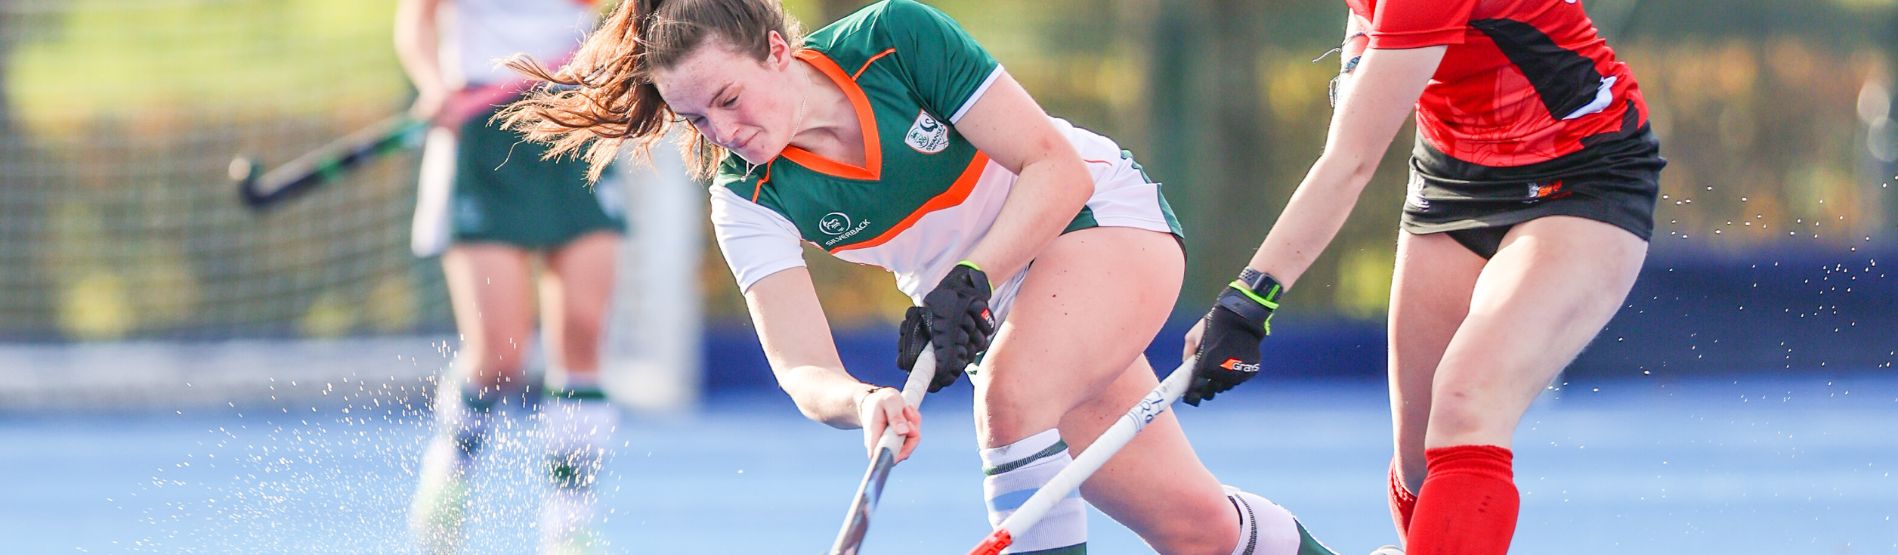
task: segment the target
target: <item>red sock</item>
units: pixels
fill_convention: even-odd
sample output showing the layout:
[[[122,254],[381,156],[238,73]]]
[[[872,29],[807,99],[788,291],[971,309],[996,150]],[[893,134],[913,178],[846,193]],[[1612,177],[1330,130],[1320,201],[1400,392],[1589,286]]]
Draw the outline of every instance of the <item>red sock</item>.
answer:
[[[1390,510],[1400,538],[1406,537],[1417,503],[1417,496],[1409,491],[1402,479],[1398,470],[1397,461],[1393,459],[1390,471],[1389,494]]]
[[[1406,550],[1409,555],[1506,555],[1517,520],[1520,496],[1513,482],[1512,454],[1509,449],[1491,445],[1463,445],[1426,450],[1428,474],[1418,494],[1411,525],[1408,529]]]

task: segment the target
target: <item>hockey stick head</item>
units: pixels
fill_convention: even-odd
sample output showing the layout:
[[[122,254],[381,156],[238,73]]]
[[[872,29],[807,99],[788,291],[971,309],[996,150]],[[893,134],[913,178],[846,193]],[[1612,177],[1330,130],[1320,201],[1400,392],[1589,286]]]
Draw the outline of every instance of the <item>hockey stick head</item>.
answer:
[[[259,194],[256,190],[257,183],[263,172],[263,167],[254,157],[247,155],[239,155],[231,160],[227,169],[229,179],[236,185],[242,200],[246,206],[254,209],[261,207],[264,203],[263,195]]]

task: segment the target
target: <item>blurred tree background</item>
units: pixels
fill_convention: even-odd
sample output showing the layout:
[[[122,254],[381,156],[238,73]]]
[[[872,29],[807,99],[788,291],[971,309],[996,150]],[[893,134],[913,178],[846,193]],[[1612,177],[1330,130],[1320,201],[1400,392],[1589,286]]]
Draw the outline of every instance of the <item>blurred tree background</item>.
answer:
[[[223,178],[225,162],[237,151],[268,153],[280,159],[403,108],[410,94],[390,48],[391,3],[375,0],[0,0],[0,341],[352,335],[446,330],[452,326],[435,262],[410,258],[405,247],[414,186],[414,160],[390,161],[263,218],[242,212]],[[1665,173],[1653,256],[1784,248],[1846,251],[1897,237],[1898,193],[1891,191],[1890,65],[1897,42],[1893,0],[1774,1],[1592,0],[1588,8],[1642,83],[1670,166]],[[1338,59],[1323,56],[1341,39],[1345,10],[1338,0],[1045,0],[1034,2],[933,1],[965,24],[1053,114],[1116,138],[1161,181],[1187,227],[1190,273],[1180,310],[1196,312],[1243,262],[1323,145],[1328,85]],[[1302,283],[1291,310],[1359,319],[1382,318],[1411,134],[1401,134],[1342,235]],[[811,254],[832,319],[844,326],[887,322],[905,303],[883,274]],[[743,321],[743,305],[715,254],[702,268],[712,318]],[[787,1],[809,30],[862,5],[842,0]]]

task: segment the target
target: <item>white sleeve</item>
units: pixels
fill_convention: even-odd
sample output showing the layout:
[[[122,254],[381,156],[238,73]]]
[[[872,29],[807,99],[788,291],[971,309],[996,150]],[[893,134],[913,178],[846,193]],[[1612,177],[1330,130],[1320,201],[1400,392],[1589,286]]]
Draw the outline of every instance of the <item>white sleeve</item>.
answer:
[[[726,187],[714,186],[710,195],[711,217],[717,242],[742,292],[765,277],[786,269],[805,266],[799,232],[791,222],[779,214],[739,196]]]

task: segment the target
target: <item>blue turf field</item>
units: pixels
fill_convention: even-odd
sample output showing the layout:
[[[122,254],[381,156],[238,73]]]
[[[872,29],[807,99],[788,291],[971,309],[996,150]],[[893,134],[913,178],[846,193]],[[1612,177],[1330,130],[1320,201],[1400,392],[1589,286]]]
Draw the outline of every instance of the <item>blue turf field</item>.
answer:
[[[1839,378],[1648,379],[1573,385],[1543,399],[1525,420],[1516,448],[1524,512],[1513,552],[1539,554],[1655,553],[1838,554],[1898,553],[1898,378],[1863,373]],[[84,417],[0,416],[0,550],[9,553],[408,553],[401,516],[425,428],[413,413],[353,407],[251,409]],[[618,435],[625,445],[603,485],[611,515],[606,528],[614,553],[818,553],[827,546],[864,464],[857,432],[839,432],[802,420],[780,395],[749,393],[714,397],[700,415],[667,419],[631,419]],[[1240,393],[1184,414],[1201,456],[1224,478],[1290,506],[1319,535],[1346,554],[1360,554],[1393,539],[1381,492],[1388,453],[1387,411],[1380,383],[1251,383]],[[913,461],[896,469],[865,553],[962,553],[985,533],[966,385],[926,403],[926,442]],[[478,552],[528,552],[534,487],[529,445],[504,443],[477,485]],[[1094,553],[1146,553],[1134,537],[1096,512],[1091,527]]]

